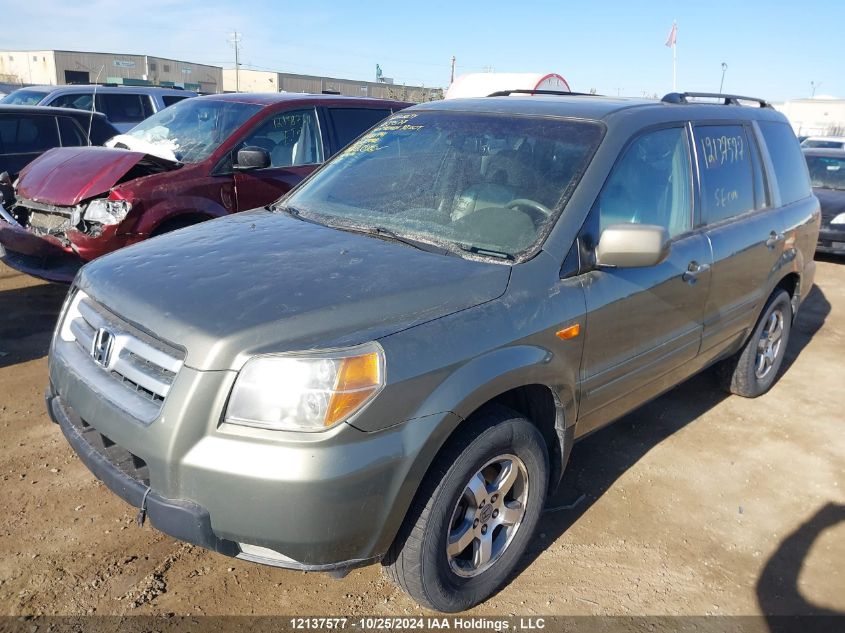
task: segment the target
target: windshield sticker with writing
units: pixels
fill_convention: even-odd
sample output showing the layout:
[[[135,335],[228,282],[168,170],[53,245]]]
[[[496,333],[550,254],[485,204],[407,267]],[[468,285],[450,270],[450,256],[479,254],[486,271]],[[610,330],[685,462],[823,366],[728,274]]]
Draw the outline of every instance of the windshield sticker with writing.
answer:
[[[342,154],[346,156],[361,153],[372,153],[384,148],[381,144],[383,139],[388,133],[397,132],[413,132],[421,129],[425,126],[419,125],[412,125],[411,120],[418,115],[412,113],[395,115],[377,126],[369,133],[348,147]]]

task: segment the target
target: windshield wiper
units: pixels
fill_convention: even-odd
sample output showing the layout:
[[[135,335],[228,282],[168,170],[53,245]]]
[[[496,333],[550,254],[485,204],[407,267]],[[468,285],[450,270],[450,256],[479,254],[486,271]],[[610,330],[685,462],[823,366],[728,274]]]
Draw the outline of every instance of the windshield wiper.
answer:
[[[390,229],[380,226],[364,227],[360,229],[353,227],[342,227],[338,226],[337,228],[349,229],[359,231],[380,238],[398,242],[419,250],[445,255],[454,255],[451,251],[443,247],[420,240],[418,240],[400,235]]]
[[[444,255],[455,255],[455,253],[444,247],[424,241],[406,237],[398,234],[390,229],[380,226],[365,226],[336,223],[332,223],[327,226],[348,232],[359,233],[385,240],[398,242],[416,249],[427,252],[431,252]]]
[[[264,208],[272,212],[281,212],[301,221],[322,226],[326,226],[327,225],[314,219],[306,217],[304,217],[299,209],[289,205],[283,204],[273,204],[265,206]]]
[[[477,255],[492,257],[511,261],[515,259],[512,254],[500,251],[473,246],[458,244],[459,248],[463,251]]]

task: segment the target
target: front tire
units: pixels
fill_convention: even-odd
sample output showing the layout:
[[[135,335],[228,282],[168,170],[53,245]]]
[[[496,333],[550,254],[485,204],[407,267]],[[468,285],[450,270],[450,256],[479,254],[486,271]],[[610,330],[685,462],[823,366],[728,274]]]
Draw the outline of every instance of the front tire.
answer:
[[[532,537],[544,505],[548,486],[548,451],[539,429],[514,411],[500,405],[491,405],[481,411],[448,442],[424,479],[399,533],[383,561],[388,574],[401,588],[422,605],[443,612],[457,612],[470,608],[488,598],[507,580]]]
[[[745,345],[736,355],[724,361],[719,367],[719,375],[722,385],[728,392],[745,397],[754,398],[767,392],[775,381],[783,361],[791,330],[792,318],[792,306],[789,293],[779,288],[769,298],[753,331]]]

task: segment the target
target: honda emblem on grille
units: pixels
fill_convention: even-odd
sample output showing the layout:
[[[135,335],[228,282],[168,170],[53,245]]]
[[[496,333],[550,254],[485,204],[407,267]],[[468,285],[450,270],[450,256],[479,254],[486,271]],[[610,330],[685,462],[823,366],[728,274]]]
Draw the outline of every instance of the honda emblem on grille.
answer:
[[[114,334],[106,328],[99,328],[94,338],[91,355],[96,363],[103,367],[107,367],[109,363],[115,338]]]

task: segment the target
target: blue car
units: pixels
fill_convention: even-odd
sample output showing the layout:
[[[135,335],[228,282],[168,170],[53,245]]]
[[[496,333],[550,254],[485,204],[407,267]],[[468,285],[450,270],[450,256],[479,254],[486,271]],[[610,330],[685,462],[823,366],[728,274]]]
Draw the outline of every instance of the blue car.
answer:
[[[129,86],[63,85],[65,86],[32,86],[19,89],[6,96],[0,103],[12,105],[37,105],[69,108],[90,111],[94,102],[94,111],[102,112],[111,123],[121,132],[125,132],[153,114],[184,99],[196,96],[195,92],[174,88]]]

